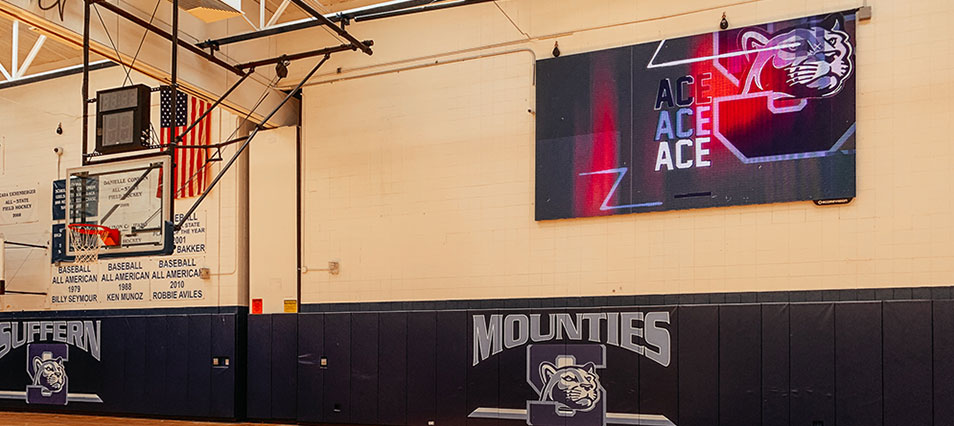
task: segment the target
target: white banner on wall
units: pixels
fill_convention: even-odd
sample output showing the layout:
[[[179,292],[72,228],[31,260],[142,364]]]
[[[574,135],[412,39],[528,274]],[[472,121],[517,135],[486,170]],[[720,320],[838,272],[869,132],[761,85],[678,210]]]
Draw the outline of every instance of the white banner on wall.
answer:
[[[37,222],[37,185],[30,187],[22,187],[6,188],[0,189],[0,225],[6,225]]]

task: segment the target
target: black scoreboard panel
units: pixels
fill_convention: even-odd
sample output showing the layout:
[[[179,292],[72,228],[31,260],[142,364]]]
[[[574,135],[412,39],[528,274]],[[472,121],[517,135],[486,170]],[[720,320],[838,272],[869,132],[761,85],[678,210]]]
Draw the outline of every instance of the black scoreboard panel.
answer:
[[[149,132],[150,110],[150,87],[143,85],[134,85],[125,87],[101,91],[97,92],[96,137],[96,152],[103,154],[110,154],[150,148]]]

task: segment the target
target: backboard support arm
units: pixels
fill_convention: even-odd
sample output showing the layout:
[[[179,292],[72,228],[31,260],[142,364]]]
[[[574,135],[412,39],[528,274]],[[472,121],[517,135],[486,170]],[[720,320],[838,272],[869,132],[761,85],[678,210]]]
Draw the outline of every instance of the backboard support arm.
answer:
[[[174,225],[173,231],[178,231],[195,211],[239,157],[248,147],[250,143],[273,115],[277,113],[279,109],[291,99],[299,93],[304,85],[330,57],[331,53],[327,53],[297,85],[293,90],[289,92],[275,108],[264,118],[258,123],[242,145],[233,155],[195,202],[182,217],[180,221]]]

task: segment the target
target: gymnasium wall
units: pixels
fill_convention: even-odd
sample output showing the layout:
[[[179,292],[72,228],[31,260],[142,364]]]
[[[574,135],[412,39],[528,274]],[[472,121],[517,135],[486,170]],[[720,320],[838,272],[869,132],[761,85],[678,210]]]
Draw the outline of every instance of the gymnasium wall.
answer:
[[[47,293],[39,296],[12,294],[0,296],[0,409],[225,418],[244,416],[244,354],[248,291],[247,244],[247,161],[243,159],[223,179],[176,236],[176,252],[171,255],[105,259],[84,268],[52,264],[50,249],[5,249],[7,290]],[[30,219],[0,226],[0,231],[7,240],[49,246],[51,240],[53,180],[66,178],[66,169],[80,166],[82,117],[78,103],[81,74],[0,90],[0,115],[6,119],[0,129],[0,190],[36,190]],[[32,365],[47,351],[53,359],[61,358],[67,386],[49,396],[29,389],[39,371]],[[218,109],[211,115],[212,142],[225,141],[238,125],[238,116]],[[91,91],[121,85],[125,74],[119,66],[91,72]],[[177,200],[175,209],[182,214],[195,201],[195,197]],[[159,95],[154,95],[152,109],[154,125],[158,125]],[[154,86],[158,83],[133,73],[132,81]],[[197,268],[210,268],[209,279],[198,277]],[[222,154],[227,160],[236,147],[224,148]],[[52,148],[62,146],[64,154],[58,159]],[[218,173],[221,161],[211,165],[209,173]],[[62,136],[54,131],[61,122]]]
[[[241,167],[224,177],[181,232],[177,233],[177,251],[170,258],[181,259],[177,267],[167,268],[157,262],[165,257],[115,258],[90,267],[88,272],[51,265],[50,250],[18,248],[8,245],[5,251],[7,290],[48,293],[42,296],[8,294],[0,297],[0,311],[151,308],[160,307],[238,306],[248,303],[244,252],[240,243],[246,239],[247,231],[244,223],[246,211],[241,201],[246,175]],[[0,116],[8,117],[0,129],[0,191],[19,189],[35,190],[35,199],[28,218],[14,219],[8,224],[0,224],[0,234],[10,241],[49,246],[51,239],[53,181],[66,178],[66,169],[80,166],[82,117],[74,95],[78,93],[82,78],[76,75],[0,90]],[[237,116],[220,109],[212,114],[212,141],[220,141],[229,136],[237,126]],[[122,84],[125,74],[119,66],[91,72],[91,92]],[[195,202],[195,197],[176,201],[176,211],[182,213]],[[153,95],[153,120],[158,126],[159,96]],[[210,268],[210,278],[201,280],[194,272],[199,268]],[[135,73],[131,77],[135,83],[159,84]],[[129,269],[109,268],[125,262],[140,262]],[[168,271],[174,271],[185,279],[165,280]],[[147,278],[117,273],[148,271]],[[222,162],[215,162],[208,170],[216,174]],[[64,154],[59,158],[53,151],[53,147],[63,147]],[[226,159],[234,150],[233,145],[222,150]],[[58,135],[54,130],[61,124],[64,133]],[[172,288],[171,281],[183,281]],[[90,132],[96,127],[92,120]]]
[[[951,189],[949,98],[954,90],[953,36],[944,27],[954,16],[954,7],[943,0],[908,2],[872,0],[874,16],[857,27],[858,198],[846,206],[817,207],[805,202],[534,222],[535,60],[548,58],[557,40],[564,55],[716,30],[723,10],[734,27],[862,7],[861,0],[638,1],[510,0],[349,26],[349,30],[376,41],[375,56],[337,55],[304,93],[300,182],[290,182],[290,168],[274,176],[280,187],[270,194],[266,170],[293,157],[288,138],[263,138],[250,173],[247,209],[242,173],[228,175],[209,206],[206,263],[213,269],[207,297],[199,301],[57,307],[40,297],[3,296],[3,310],[0,314],[0,351],[8,335],[10,352],[0,356],[0,409],[24,409],[31,373],[23,364],[32,357],[23,333],[68,347],[70,391],[102,399],[41,409],[353,424],[526,425],[546,366],[574,364],[601,380],[602,408],[618,420],[660,415],[672,424],[925,425],[951,423],[954,389],[942,379],[954,371],[952,284],[954,261]],[[77,89],[78,76],[0,93],[0,117],[19,117],[0,138],[34,138],[43,148],[20,144],[15,158],[2,151],[4,186],[14,163],[20,181],[47,185],[56,177],[45,156],[57,144],[52,121],[64,119],[65,137],[77,134],[78,112],[48,100]],[[278,314],[297,291],[289,256],[296,255],[295,226],[287,210],[270,220],[269,202],[290,206],[289,187],[301,186],[301,313]],[[317,29],[247,45],[248,55],[295,50],[315,44]],[[24,257],[27,290],[57,292],[48,262]],[[0,229],[9,239],[48,234],[49,222]],[[85,337],[59,342],[59,329],[77,324]],[[265,315],[246,315],[245,303],[265,297]],[[567,424],[602,424],[581,408]],[[320,270],[340,261],[339,275]],[[247,241],[242,227],[246,211],[251,229]],[[91,340],[102,342],[99,357],[94,357]],[[290,81],[307,65],[295,62]]]
[[[649,424],[668,425],[939,425],[951,423],[954,391],[939,378],[950,374],[952,310],[954,207],[946,196],[953,180],[949,142],[954,65],[948,54],[954,38],[944,27],[954,16],[954,5],[940,1],[811,1],[671,2],[519,0],[492,3],[351,26],[350,30],[376,40],[373,58],[339,55],[304,93],[302,129],[301,314],[248,315],[249,365],[264,366],[248,370],[247,415],[253,419],[376,425],[553,425]],[[536,60],[550,58],[556,41],[565,55],[715,31],[724,11],[733,28],[852,9],[871,4],[873,19],[857,22],[856,35],[857,196],[850,204],[823,207],[801,202],[543,221],[534,221]],[[340,261],[340,274],[319,271],[330,261]],[[291,33],[276,42],[302,41],[308,36]],[[590,394],[573,382],[592,384],[598,390]]]
[[[549,58],[556,41],[564,55],[716,30],[723,10],[733,27],[832,12],[863,6],[861,1],[819,1],[797,2],[764,0],[721,5],[704,2],[632,2],[514,1],[498,3],[513,21],[512,25],[494,3],[353,26],[353,31],[376,41],[377,53],[372,58],[336,57],[341,74],[326,74],[305,89],[303,117],[303,265],[310,270],[340,259],[341,275],[308,272],[302,275],[302,303],[315,303],[740,292],[951,285],[954,274],[954,211],[950,197],[952,152],[949,143],[953,66],[949,54],[954,36],[944,27],[954,14],[949,1],[870,1],[874,18],[857,24],[857,198],[848,205],[820,207],[804,202],[638,214],[585,219],[534,221],[535,60]]]

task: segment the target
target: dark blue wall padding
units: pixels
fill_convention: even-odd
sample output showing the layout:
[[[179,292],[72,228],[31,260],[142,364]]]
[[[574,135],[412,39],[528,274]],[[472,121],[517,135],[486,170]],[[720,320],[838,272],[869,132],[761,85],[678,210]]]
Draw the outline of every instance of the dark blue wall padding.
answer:
[[[316,314],[299,314],[298,319],[298,345],[297,416],[297,420],[303,422],[323,422],[323,377],[326,370],[320,366],[320,358],[325,355],[324,346],[324,315]]]
[[[954,380],[950,379],[954,377],[954,301],[935,301],[933,305],[934,367],[933,375],[934,379],[934,421],[936,425],[954,425]]]
[[[290,420],[295,419],[297,415],[297,383],[298,329],[297,315],[291,314],[273,314],[272,318],[271,345],[271,358],[272,362],[271,375],[271,419]]]
[[[147,356],[146,351],[147,328],[145,317],[127,317],[126,322],[126,334],[123,338],[123,344],[126,348],[124,369],[123,394],[123,402],[124,412],[133,413],[148,413],[148,403],[145,370]]]
[[[678,310],[674,307],[656,306],[652,311],[670,311],[669,329],[671,346],[671,358],[669,367],[664,367],[655,361],[643,356],[638,357],[639,370],[638,374],[639,386],[639,412],[650,414],[662,414],[675,423],[679,425],[678,410],[678,398],[672,397],[678,394],[678,374],[679,366],[672,354],[677,354],[680,350],[678,344]]]
[[[408,337],[407,358],[408,362],[407,389],[408,393],[407,410],[407,424],[424,424],[435,419],[436,407],[436,326],[436,312],[409,312],[408,317]]]
[[[351,352],[352,356],[351,369],[351,395],[352,423],[373,425],[378,423],[378,381],[379,377],[378,366],[378,346],[379,338],[377,313],[353,313],[352,318]]]
[[[145,384],[149,395],[146,399],[147,405],[146,413],[158,415],[164,412],[168,405],[167,401],[169,390],[167,379],[167,355],[170,342],[170,330],[167,324],[167,316],[145,317],[146,325],[146,345]]]
[[[835,421],[834,386],[834,305],[830,303],[821,304],[794,304],[790,306],[791,358],[790,372],[792,393],[790,407],[790,420],[792,425],[812,425],[818,422],[828,425],[833,425]]]
[[[605,375],[601,376],[601,381],[607,390],[607,405],[613,407],[613,411],[636,413],[640,413],[640,387],[637,382],[641,380],[640,371],[641,362],[633,362],[632,353],[612,345],[607,345],[607,364],[613,367],[617,373],[609,376]],[[606,308],[605,312],[619,313],[620,309]],[[544,328],[549,324],[544,320]],[[635,378],[637,385],[633,383]]]
[[[762,312],[762,408],[762,426],[788,426],[790,417],[790,358],[789,354],[790,346],[790,305],[784,304],[763,304],[761,308]]]
[[[219,357],[227,357],[231,360],[229,366],[212,367],[212,391],[210,401],[210,415],[219,418],[235,418],[238,404],[237,397],[244,398],[244,394],[236,392],[236,365],[241,365],[241,358],[236,356],[237,324],[236,314],[217,314],[212,317],[213,326],[212,330],[211,349],[212,356]],[[211,364],[211,357],[208,363]]]
[[[719,424],[723,426],[748,425],[756,426],[761,424],[761,401],[762,397],[761,368],[761,305],[726,305],[719,308],[719,414]]]
[[[188,346],[187,350],[188,364],[188,386],[186,392],[187,402],[184,406],[184,415],[192,417],[205,417],[210,415],[211,387],[211,352],[212,316],[207,314],[188,315]]]
[[[105,365],[111,366],[102,371],[103,379],[103,391],[101,396],[103,400],[102,411],[120,413],[125,411],[125,399],[123,386],[125,382],[125,369],[126,345],[102,345],[102,357],[101,362]],[[109,318],[104,321],[104,328],[107,323],[110,329],[119,336],[128,336],[127,321],[122,318]]]
[[[676,353],[679,367],[679,389],[678,398],[680,426],[711,426],[719,424],[719,306],[681,306],[679,310],[679,345],[680,351]]]
[[[270,419],[272,415],[271,404],[272,376],[271,371],[273,363],[271,355],[272,333],[272,315],[250,315],[248,319],[248,346],[247,357],[248,361],[247,378],[248,382],[247,399],[247,417],[254,419]]]
[[[406,421],[406,414],[408,397],[406,393],[408,368],[407,351],[407,314],[402,312],[382,313],[378,316],[378,389],[377,396],[378,422],[383,425],[404,425]]]
[[[167,356],[167,388],[169,392],[165,413],[175,413],[175,415],[186,415],[188,401],[187,397],[189,365],[188,348],[189,325],[188,316],[182,315],[168,316],[167,324],[170,338]]]
[[[494,356],[497,360],[497,375],[494,381],[497,383],[496,395],[499,401],[524,401],[538,399],[537,394],[527,386],[527,367],[526,363],[527,345],[513,349],[504,351]],[[501,311],[504,327],[506,328],[506,318],[514,311]],[[519,311],[515,313],[524,314]],[[585,309],[579,312],[586,312]]]
[[[324,421],[330,423],[351,423],[351,408],[350,404],[351,384],[351,314],[345,313],[326,315],[324,323],[324,347],[328,362],[328,367],[323,376],[323,413]]]
[[[498,386],[497,382],[499,365],[498,357],[492,356],[480,362],[477,366],[471,367],[471,362],[467,363],[467,381],[465,394],[467,401],[467,408],[464,412],[469,413],[479,407],[499,407]],[[483,315],[487,318],[494,314],[500,314],[500,312],[484,311],[466,311],[468,335],[473,332],[473,318],[475,314]],[[496,420],[466,418],[466,426],[486,426],[499,424]],[[467,354],[473,354],[473,338],[467,338]],[[412,342],[409,331],[409,342]],[[487,378],[494,378],[488,381]],[[411,373],[409,368],[409,378]],[[540,313],[538,310],[533,312]]]
[[[835,304],[835,321],[836,425],[856,425],[881,426],[883,408],[882,391],[883,387],[881,374],[882,366],[881,352],[882,344],[881,312],[882,307],[882,302]]]
[[[933,424],[932,372],[933,344],[931,323],[932,319],[932,305],[930,301],[893,302],[884,302],[883,314],[884,324],[884,426],[920,426]]]
[[[437,315],[437,344],[438,352],[436,362],[437,392],[436,396],[437,424],[451,424],[456,420],[468,415],[467,408],[466,393],[467,367],[471,364],[467,358],[467,317],[465,311],[439,311]]]
[[[240,376],[235,374],[235,364],[217,371],[218,379],[214,378],[211,363],[213,350],[237,363],[242,362],[235,351],[238,335],[236,324],[237,313],[220,314],[192,313],[190,309],[118,311],[55,311],[12,316],[0,313],[3,321],[41,321],[84,320],[101,321],[101,359],[95,359],[90,351],[71,346],[67,369],[71,393],[92,393],[102,398],[102,403],[70,401],[66,406],[27,405],[22,399],[0,399],[0,408],[64,412],[102,413],[140,416],[244,418],[244,383],[245,367],[243,362]],[[0,358],[0,382],[3,390],[18,391],[28,379],[23,362],[23,352]],[[241,405],[234,398],[240,393],[243,399]],[[14,373],[23,371],[23,381]]]

